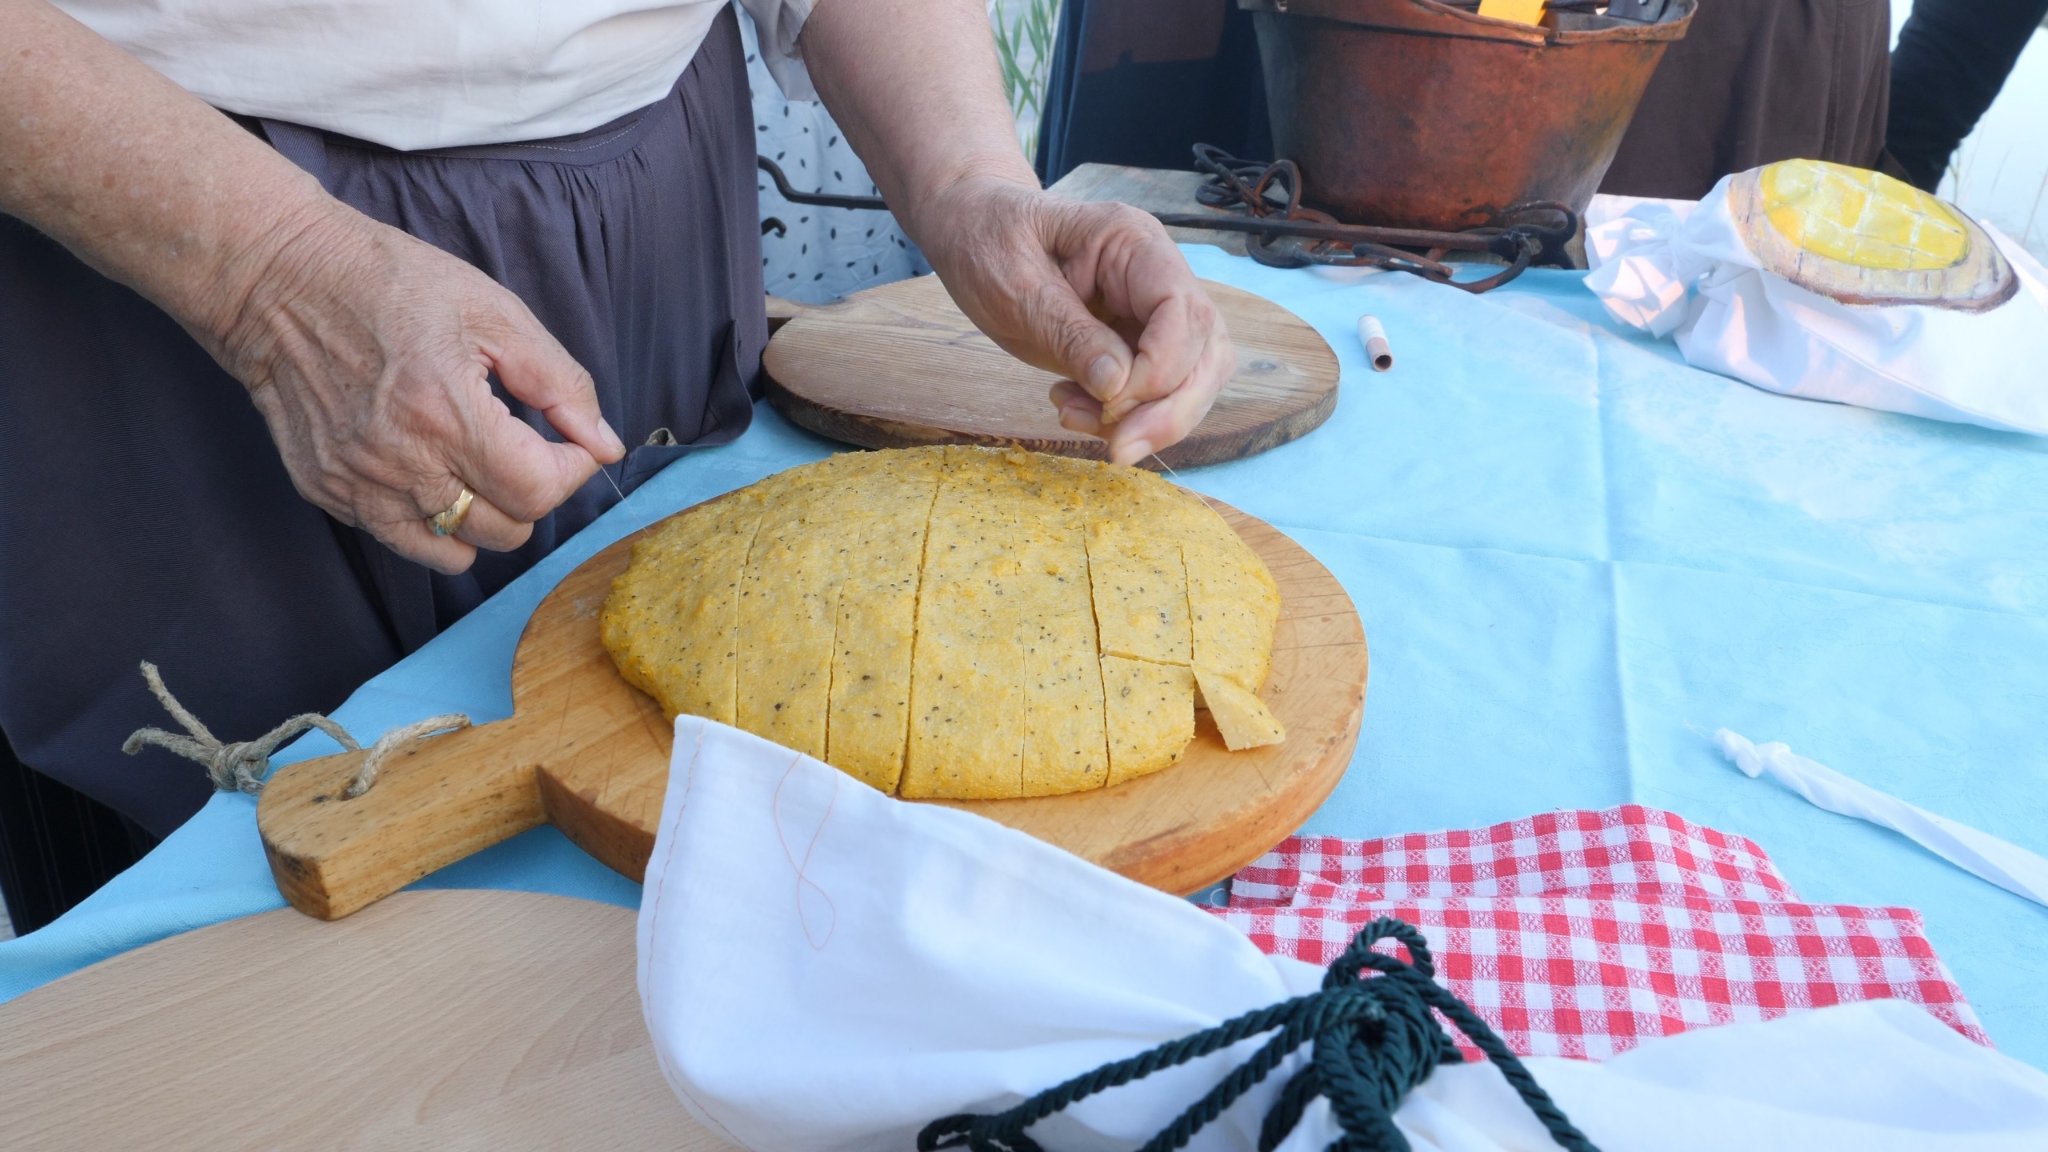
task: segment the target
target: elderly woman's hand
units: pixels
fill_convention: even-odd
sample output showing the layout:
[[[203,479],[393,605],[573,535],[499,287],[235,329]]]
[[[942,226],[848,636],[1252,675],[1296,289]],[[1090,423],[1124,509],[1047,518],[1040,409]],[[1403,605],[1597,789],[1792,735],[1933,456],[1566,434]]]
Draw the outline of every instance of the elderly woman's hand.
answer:
[[[10,54],[0,84],[0,211],[19,216],[166,309],[250,390],[299,492],[341,521],[364,528],[401,554],[451,574],[469,567],[477,548],[511,549],[528,539],[532,523],[624,451],[601,417],[590,378],[513,295],[464,262],[348,209],[259,139],[48,4],[0,5],[0,39]],[[569,443],[553,442],[514,417],[488,386],[494,372],[508,393],[536,409]],[[477,494],[457,537],[436,537],[427,520],[455,503],[465,484]]]
[[[1186,437],[1205,415],[1234,368],[1235,358],[1226,325],[1162,227],[1149,214],[1125,205],[1075,202],[999,176],[967,176],[920,202],[914,226],[926,254],[965,313],[1001,346],[1024,361],[1069,378],[1054,385],[1051,398],[1066,428],[1107,438],[1114,461],[1133,464]]]
[[[625,449],[601,415],[590,377],[510,292],[455,257],[336,204],[318,210],[266,264],[252,291],[208,343],[220,361],[248,387],[301,494],[339,520],[366,529],[399,554],[449,574],[467,569],[479,548],[506,551],[526,542],[533,522],[552,510]],[[489,387],[493,372],[510,394],[541,413],[567,443],[553,441],[515,417]],[[455,504],[465,484],[476,496],[455,535],[435,536],[428,519]]]

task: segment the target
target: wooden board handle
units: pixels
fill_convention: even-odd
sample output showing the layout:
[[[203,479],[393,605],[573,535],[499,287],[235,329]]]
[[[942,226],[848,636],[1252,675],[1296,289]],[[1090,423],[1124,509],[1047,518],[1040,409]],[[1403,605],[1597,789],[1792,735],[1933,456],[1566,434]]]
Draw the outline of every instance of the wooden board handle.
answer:
[[[328,920],[341,918],[429,873],[546,821],[537,781],[537,748],[524,721],[516,717],[425,739],[388,756],[373,787],[351,800],[342,795],[359,770],[364,753],[359,750],[306,761],[279,770],[266,782],[259,805],[258,826],[277,886],[287,901],[303,913]]]

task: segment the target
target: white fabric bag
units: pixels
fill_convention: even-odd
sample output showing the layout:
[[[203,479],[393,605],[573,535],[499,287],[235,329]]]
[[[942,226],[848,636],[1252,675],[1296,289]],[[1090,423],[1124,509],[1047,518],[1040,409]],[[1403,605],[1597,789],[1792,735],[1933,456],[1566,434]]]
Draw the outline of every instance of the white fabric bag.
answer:
[[[1587,215],[1586,250],[1592,270],[1585,282],[1615,318],[1654,335],[1673,339],[1687,363],[1773,392],[2013,431],[2048,435],[2048,274],[2026,251],[1987,224],[1977,223],[2011,265],[2018,286],[2010,300],[1982,312],[1966,312],[1928,305],[1849,305],[1802,287],[1768,271],[1746,242],[1730,207],[1729,187],[1739,176],[1726,177],[1700,202],[1599,199]],[[1623,207],[1618,217],[1600,211],[1610,205]]]
[[[1262,954],[1236,930],[1187,902],[1141,887],[1023,835],[959,810],[894,800],[812,759],[711,721],[683,716],[639,923],[639,990],[662,1070],[691,1112],[730,1142],[761,1152],[911,1148],[925,1124],[949,1113],[999,1111],[1068,1078],[1318,986],[1320,969]],[[1604,1064],[1532,1059],[1526,1065],[1602,1150],[1699,1148],[2030,1149],[2048,1148],[2048,1076],[1966,1040],[1913,1006],[1881,1000],[1653,1041]],[[1417,1149],[1468,1152],[1555,1147],[1494,1066],[1443,1066],[1405,1102],[1395,1120]],[[1165,1126],[1259,1043],[1255,1041],[1091,1098],[1030,1131],[1049,1150],[1130,1149]],[[1248,1149],[1292,1062],[1195,1138],[1192,1149]],[[1340,1134],[1326,1104],[1315,1102],[1282,1148],[1320,1151]]]

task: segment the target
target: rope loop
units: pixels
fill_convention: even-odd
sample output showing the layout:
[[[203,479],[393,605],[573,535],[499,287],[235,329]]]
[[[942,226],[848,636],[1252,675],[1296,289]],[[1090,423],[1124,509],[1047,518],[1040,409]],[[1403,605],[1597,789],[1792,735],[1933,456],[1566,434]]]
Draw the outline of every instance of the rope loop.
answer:
[[[335,721],[317,712],[295,715],[255,740],[228,743],[220,740],[168,690],[156,665],[145,660],[140,667],[153,695],[185,731],[183,735],[157,728],[143,728],[130,735],[121,746],[124,753],[132,756],[146,747],[159,747],[204,766],[216,790],[260,794],[271,772],[270,757],[283,745],[311,730],[321,730],[348,751],[360,751],[363,746]],[[345,800],[359,797],[373,785],[384,761],[399,747],[438,733],[469,726],[467,715],[446,713],[391,730],[370,746],[355,777],[342,795]]]
[[[1435,1014],[1446,1017],[1492,1060],[1560,1147],[1570,1152],[1597,1152],[1486,1023],[1434,979],[1434,965],[1421,932],[1397,918],[1380,918],[1365,926],[1325,975],[1320,991],[1257,1010],[1069,1080],[998,1114],[955,1114],[932,1122],[917,1137],[920,1152],[959,1148],[972,1152],[1043,1152],[1026,1131],[1035,1123],[1085,1098],[1271,1032],[1272,1037],[1141,1148],[1141,1152],[1175,1152],[1306,1044],[1311,1056],[1282,1087],[1261,1126],[1259,1152],[1272,1152],[1292,1133],[1314,1098],[1326,1098],[1343,1133],[1330,1152],[1406,1152],[1411,1147],[1392,1120],[1403,1099],[1440,1065],[1460,1062],[1462,1056]],[[1407,960],[1373,950],[1374,943],[1391,939],[1407,949]]]

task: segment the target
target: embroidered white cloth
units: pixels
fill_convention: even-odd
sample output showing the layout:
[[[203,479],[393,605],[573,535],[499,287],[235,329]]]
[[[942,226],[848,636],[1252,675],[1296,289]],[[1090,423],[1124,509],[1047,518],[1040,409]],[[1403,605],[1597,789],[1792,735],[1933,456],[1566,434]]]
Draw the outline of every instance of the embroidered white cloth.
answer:
[[[908,1149],[927,1122],[955,1112],[999,1110],[1077,1074],[1315,987],[1318,968],[1264,954],[1230,925],[1186,902],[1133,884],[1040,842],[962,811],[891,799],[816,761],[725,726],[683,716],[639,922],[639,989],[663,1073],[693,1113],[731,1142],[760,1150]],[[1874,1001],[1655,1040],[1604,1064],[1532,1058],[1527,1066],[1604,1152],[1778,1147],[1936,1150],[2048,1148],[2048,1076],[1968,1040],[1909,1004]],[[1548,1148],[1547,1136],[1490,1064],[1441,1067],[1401,1108],[1395,1119],[1417,1150],[1473,1152]],[[1163,1128],[1258,1041],[1094,1097],[1031,1130],[1047,1149],[1129,1149]],[[1266,1110],[1291,1064],[1197,1136],[1194,1149],[1253,1149]],[[1291,1152],[1325,1149],[1340,1133],[1320,1101],[1281,1147]]]
[[[1671,338],[1687,363],[1778,393],[2020,432],[2048,434],[2048,280],[2048,274],[2032,256],[1988,224],[1979,223],[2011,264],[2019,285],[2013,298],[1984,312],[1970,313],[1929,306],[1848,306],[1767,272],[1745,242],[1729,208],[1730,176],[1698,202],[1601,198],[1587,214],[1586,249],[1591,271],[1584,283],[1616,318],[1655,336]]]

